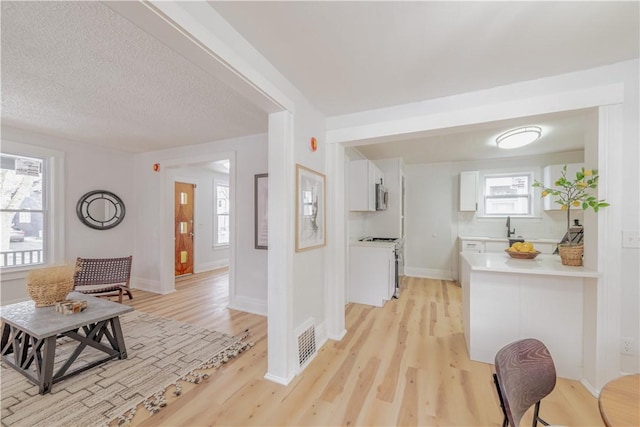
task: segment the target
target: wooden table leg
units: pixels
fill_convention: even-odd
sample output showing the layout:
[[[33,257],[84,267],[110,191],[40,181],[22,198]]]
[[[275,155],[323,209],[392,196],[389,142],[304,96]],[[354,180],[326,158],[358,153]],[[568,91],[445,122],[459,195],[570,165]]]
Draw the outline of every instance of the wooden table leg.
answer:
[[[54,361],[57,336],[46,337],[43,347],[43,353],[42,364],[40,368],[40,372],[38,373],[39,383],[39,393],[42,394],[50,393],[53,382],[52,377],[53,377]]]
[[[116,349],[119,353],[119,359],[127,359],[127,354],[124,339],[119,320],[119,317],[115,317],[111,320],[112,324],[112,328],[114,335],[115,340],[116,338],[118,348]]]

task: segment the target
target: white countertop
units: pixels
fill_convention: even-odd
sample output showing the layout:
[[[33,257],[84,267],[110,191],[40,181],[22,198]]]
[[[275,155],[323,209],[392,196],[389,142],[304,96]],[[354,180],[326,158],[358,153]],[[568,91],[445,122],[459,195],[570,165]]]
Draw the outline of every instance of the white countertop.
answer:
[[[459,236],[460,240],[487,241],[500,242],[508,242],[509,239],[503,237],[497,238],[498,237],[478,236]],[[529,238],[517,236],[513,236],[512,239],[523,239],[530,242],[534,243],[538,242],[543,243],[552,243],[556,244],[559,243],[559,239],[555,239],[539,238],[541,239],[533,238]]]
[[[590,277],[594,278],[599,276],[598,272],[586,269],[584,266],[578,267],[562,265],[559,255],[540,254],[534,260],[527,260],[513,259],[506,253],[480,253],[460,252],[461,257],[469,264],[472,271],[483,271],[522,274],[529,274],[574,277]]]

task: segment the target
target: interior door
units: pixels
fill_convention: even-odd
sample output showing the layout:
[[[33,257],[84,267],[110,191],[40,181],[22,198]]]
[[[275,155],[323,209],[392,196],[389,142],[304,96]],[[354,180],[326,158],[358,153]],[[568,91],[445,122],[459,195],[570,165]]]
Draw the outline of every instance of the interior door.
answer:
[[[188,274],[193,274],[194,232],[194,205],[195,185],[187,183],[175,182],[175,194],[174,198],[175,212],[175,232],[174,236],[175,244],[175,276],[180,276]]]

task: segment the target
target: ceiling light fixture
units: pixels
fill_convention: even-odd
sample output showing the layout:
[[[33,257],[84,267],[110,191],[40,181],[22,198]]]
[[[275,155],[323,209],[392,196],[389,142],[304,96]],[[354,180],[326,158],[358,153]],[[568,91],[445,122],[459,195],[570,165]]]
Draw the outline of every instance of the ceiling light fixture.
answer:
[[[499,148],[504,149],[509,149],[518,148],[529,144],[537,140],[541,135],[541,128],[537,126],[526,126],[524,127],[516,128],[503,133],[496,138],[496,142]]]

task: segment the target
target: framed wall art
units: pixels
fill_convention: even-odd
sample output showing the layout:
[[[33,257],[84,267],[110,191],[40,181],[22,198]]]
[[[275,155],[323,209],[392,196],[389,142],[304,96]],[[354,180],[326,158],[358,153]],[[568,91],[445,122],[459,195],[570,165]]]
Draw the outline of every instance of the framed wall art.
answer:
[[[296,252],[309,250],[325,246],[326,242],[325,175],[321,174],[298,164],[296,166]]]
[[[255,179],[255,249],[268,249],[268,174],[256,174]]]

